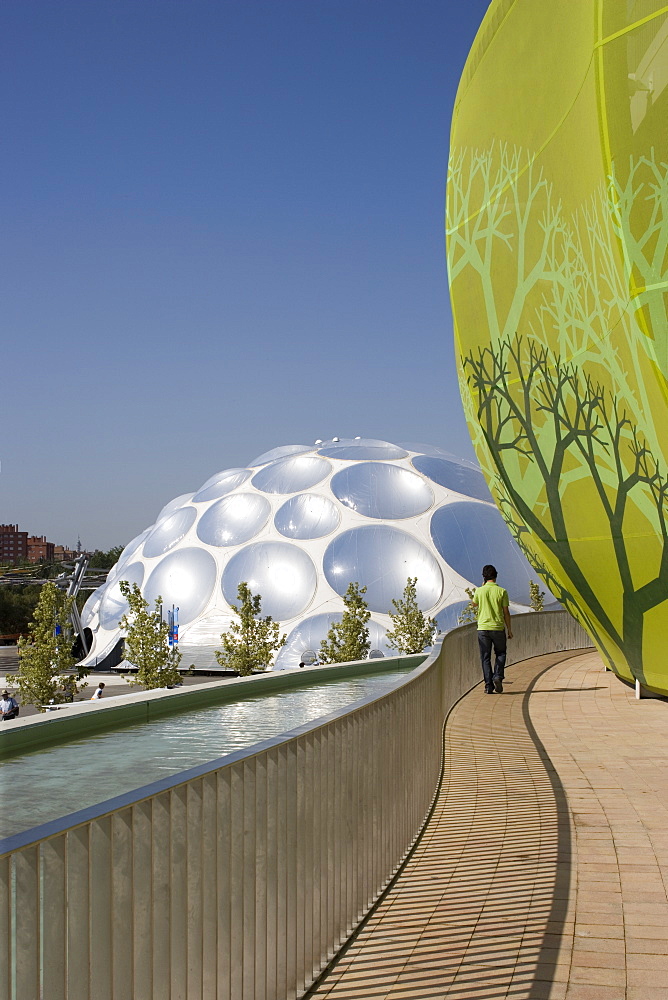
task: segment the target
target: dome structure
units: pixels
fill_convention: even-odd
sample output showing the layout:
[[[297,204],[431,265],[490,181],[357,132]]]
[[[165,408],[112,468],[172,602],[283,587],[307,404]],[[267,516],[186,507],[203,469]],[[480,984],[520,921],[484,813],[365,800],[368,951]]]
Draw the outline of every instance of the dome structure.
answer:
[[[535,576],[495,507],[479,468],[438,448],[358,438],[319,442],[313,447],[294,445],[273,449],[241,468],[226,469],[209,478],[195,493],[180,496],[163,507],[155,523],[127,545],[103,586],[92,594],[82,612],[83,624],[93,631],[93,645],[84,665],[99,664],[116,646],[121,635],[118,623],[127,608],[119,586],[121,579],[137,583],[150,604],[160,595],[166,608],[177,607],[183,663],[201,669],[216,669],[215,649],[220,648],[220,635],[231,623],[241,581],[262,597],[262,612],[277,620],[289,639],[276,656],[274,669],[296,668],[306,652],[317,652],[332,623],[342,617],[344,595],[351,581],[367,587],[372,654],[391,655],[386,639],[393,599],[400,599],[408,577],[417,577],[418,605],[446,631],[457,624],[457,615],[468,599],[464,588],[479,584],[482,564],[494,562],[515,610],[528,610],[529,580]]]

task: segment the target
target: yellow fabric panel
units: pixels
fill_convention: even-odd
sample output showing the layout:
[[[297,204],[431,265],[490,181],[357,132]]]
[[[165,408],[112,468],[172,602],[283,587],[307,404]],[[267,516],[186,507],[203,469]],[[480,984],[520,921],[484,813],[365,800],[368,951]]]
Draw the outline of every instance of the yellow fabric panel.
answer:
[[[621,675],[668,686],[668,668],[654,661],[661,643],[654,633],[668,624],[668,208],[668,5],[654,0],[581,0],[561,4],[522,0],[497,0],[490,7],[463,73],[453,118],[446,218],[449,275],[463,403],[476,449],[500,510],[548,585],[587,627],[606,658]]]

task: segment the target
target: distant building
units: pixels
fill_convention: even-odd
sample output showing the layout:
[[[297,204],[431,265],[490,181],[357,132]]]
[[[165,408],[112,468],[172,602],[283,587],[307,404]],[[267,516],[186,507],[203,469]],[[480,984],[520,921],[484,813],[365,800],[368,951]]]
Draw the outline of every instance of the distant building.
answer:
[[[61,545],[54,545],[54,561],[59,562],[75,560],[79,554],[79,550],[67,548]]]
[[[46,536],[29,536],[27,531],[20,531],[18,525],[12,525],[0,524],[0,565],[15,565],[25,561],[33,563],[73,561],[81,552],[80,540],[76,550],[62,545],[57,545],[47,540]]]
[[[28,533],[25,531],[19,531],[18,525],[8,525],[2,524],[0,527],[0,563],[9,564],[15,564],[28,558]]]
[[[47,541],[46,536],[29,536],[27,539],[27,557],[28,561],[33,563],[42,562],[54,562],[54,543]]]

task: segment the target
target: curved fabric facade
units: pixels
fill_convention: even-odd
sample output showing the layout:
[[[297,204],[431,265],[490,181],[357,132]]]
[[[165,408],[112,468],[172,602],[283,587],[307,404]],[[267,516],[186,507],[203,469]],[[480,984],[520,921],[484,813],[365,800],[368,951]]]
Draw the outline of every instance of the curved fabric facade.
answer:
[[[518,541],[554,594],[588,630],[608,664],[627,680],[637,679],[653,690],[668,692],[668,674],[663,647],[668,616],[668,298],[668,6],[658,0],[580,0],[576,3],[537,3],[532,0],[497,0],[491,4],[468,59],[459,88],[452,128],[446,218],[449,274],[463,402],[476,450],[495,500]]]
[[[241,581],[262,597],[262,612],[278,621],[289,639],[276,658],[274,669],[297,667],[305,652],[317,653],[333,621],[341,620],[344,595],[351,581],[367,587],[371,647],[375,655],[391,653],[385,639],[393,599],[400,599],[408,576],[417,577],[417,598],[421,609],[436,619],[443,632],[456,625],[456,613],[441,615],[446,608],[460,609],[466,601],[465,587],[478,583],[484,562],[497,562],[517,611],[527,609],[532,571],[493,505],[479,469],[441,450],[421,445],[399,446],[373,439],[319,441],[315,446],[290,445],[270,450],[243,468],[224,470],[209,478],[196,492],[180,496],[160,510],[156,523],[127,545],[103,586],[90,596],[81,617],[93,633],[93,645],[85,664],[94,665],[120,638],[118,622],[128,607],[119,590],[120,580],[133,578],[151,603],[159,595],[167,608],[178,606],[183,664],[216,670],[215,650],[220,647],[220,632],[229,626]]]

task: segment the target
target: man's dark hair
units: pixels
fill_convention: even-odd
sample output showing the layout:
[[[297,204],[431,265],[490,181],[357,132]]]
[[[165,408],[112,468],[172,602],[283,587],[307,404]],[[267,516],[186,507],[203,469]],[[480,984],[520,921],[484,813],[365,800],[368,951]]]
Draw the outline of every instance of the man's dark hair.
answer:
[[[498,575],[495,566],[488,564],[483,567],[482,572],[482,576],[484,581],[486,582],[490,580],[496,580]]]

